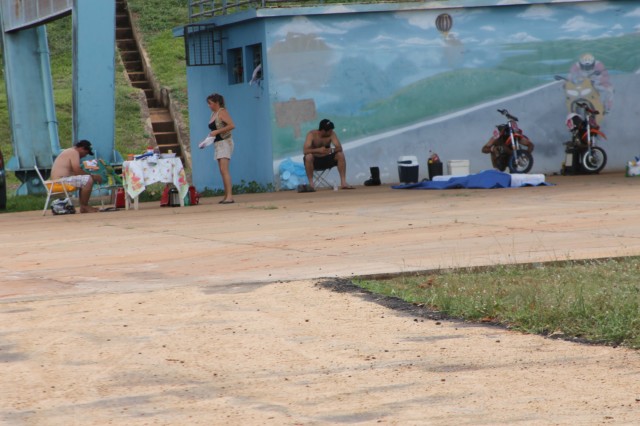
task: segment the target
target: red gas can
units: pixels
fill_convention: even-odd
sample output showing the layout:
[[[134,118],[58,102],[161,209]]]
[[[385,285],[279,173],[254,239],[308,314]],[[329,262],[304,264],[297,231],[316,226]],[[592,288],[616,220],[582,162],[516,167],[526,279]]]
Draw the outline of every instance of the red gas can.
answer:
[[[125,208],[125,193],[124,188],[120,187],[116,189],[115,206],[117,208]]]

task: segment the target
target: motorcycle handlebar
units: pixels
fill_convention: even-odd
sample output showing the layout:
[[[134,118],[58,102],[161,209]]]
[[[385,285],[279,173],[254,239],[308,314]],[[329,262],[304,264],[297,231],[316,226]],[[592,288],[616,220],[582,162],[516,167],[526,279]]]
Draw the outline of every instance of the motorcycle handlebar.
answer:
[[[586,112],[592,114],[596,115],[599,114],[599,111],[592,109],[585,103],[579,102],[575,104],[581,108],[585,109]]]
[[[517,122],[518,120],[518,118],[512,115],[505,109],[498,109],[497,111],[501,114],[505,116],[509,119]]]

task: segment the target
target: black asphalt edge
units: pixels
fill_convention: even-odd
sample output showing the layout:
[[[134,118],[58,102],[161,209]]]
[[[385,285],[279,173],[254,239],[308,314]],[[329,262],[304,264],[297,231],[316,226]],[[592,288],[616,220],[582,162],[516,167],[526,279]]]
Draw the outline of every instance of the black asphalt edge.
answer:
[[[315,285],[338,293],[349,293],[357,296],[364,300],[372,302],[406,315],[413,316],[423,319],[428,319],[438,321],[443,320],[469,324],[472,324],[459,318],[450,317],[441,312],[430,309],[421,304],[416,304],[408,302],[396,297],[380,295],[363,288],[353,283],[350,279],[340,278],[325,278],[320,281],[316,282]],[[499,324],[487,323],[487,325],[503,326]],[[387,278],[374,278],[377,279],[386,279],[392,277],[384,275]]]

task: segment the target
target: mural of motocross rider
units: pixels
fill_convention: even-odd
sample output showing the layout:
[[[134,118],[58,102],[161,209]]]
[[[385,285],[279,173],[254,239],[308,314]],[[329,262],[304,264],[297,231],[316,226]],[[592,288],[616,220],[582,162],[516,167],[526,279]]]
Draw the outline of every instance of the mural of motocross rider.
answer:
[[[603,63],[595,58],[591,53],[585,53],[580,56],[578,61],[572,65],[569,71],[568,80],[575,85],[579,86],[590,81],[593,87],[598,93],[603,110],[601,112],[608,115],[612,107],[613,99],[613,87],[610,80],[609,75]],[[597,109],[599,105],[592,105]]]

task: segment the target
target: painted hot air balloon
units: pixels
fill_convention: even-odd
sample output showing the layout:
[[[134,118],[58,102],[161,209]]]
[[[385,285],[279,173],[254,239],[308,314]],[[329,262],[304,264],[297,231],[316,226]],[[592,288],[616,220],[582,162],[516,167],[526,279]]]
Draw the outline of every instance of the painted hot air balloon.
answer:
[[[436,21],[436,27],[443,35],[446,40],[449,31],[452,27],[453,21],[452,17],[448,13],[444,13],[437,16]]]

